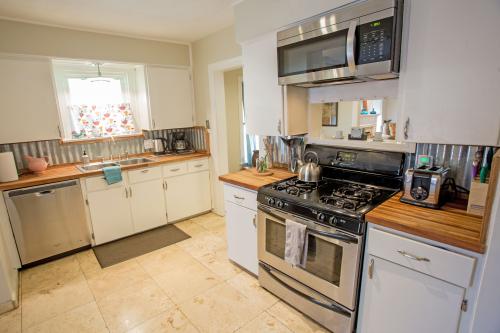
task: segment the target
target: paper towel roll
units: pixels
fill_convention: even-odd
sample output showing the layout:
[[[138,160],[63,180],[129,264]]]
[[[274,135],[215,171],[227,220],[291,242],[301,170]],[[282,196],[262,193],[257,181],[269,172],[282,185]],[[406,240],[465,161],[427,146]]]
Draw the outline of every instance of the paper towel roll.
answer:
[[[2,152],[4,153],[0,153],[0,182],[6,182],[18,180],[18,176],[17,169],[15,163],[14,156],[12,152]]]

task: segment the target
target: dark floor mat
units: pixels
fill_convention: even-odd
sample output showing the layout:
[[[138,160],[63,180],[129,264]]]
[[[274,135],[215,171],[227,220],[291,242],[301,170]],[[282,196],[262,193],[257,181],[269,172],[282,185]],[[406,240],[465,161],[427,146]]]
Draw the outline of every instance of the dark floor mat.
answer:
[[[173,225],[168,225],[161,227],[125,238],[101,245],[97,246],[93,248],[95,254],[102,268],[108,267],[113,265],[139,256],[181,241],[190,238],[190,236],[175,226]]]

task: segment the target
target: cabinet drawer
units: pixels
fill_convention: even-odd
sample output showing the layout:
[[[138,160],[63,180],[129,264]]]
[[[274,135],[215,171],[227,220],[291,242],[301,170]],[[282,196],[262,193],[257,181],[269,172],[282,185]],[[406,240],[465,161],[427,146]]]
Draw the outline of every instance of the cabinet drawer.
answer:
[[[188,171],[190,172],[194,172],[208,170],[209,166],[208,163],[208,159],[204,159],[189,161],[187,162],[188,166]]]
[[[179,175],[184,174],[188,172],[187,163],[185,162],[181,162],[179,163],[174,163],[163,166],[163,176],[166,177],[170,177]]]
[[[224,194],[225,200],[247,208],[256,211],[257,209],[257,192],[248,190],[242,188],[229,185],[225,184],[224,187]]]
[[[112,188],[122,187],[123,185],[123,181],[110,185],[108,185],[104,177],[105,176],[98,176],[96,177],[86,178],[85,181],[87,192],[91,192],[105,190]],[[122,176],[125,177],[125,173],[122,172]]]
[[[367,253],[393,262],[398,264],[466,288],[470,285],[475,264],[475,258],[470,257],[403,237],[375,229],[369,229]]]
[[[162,178],[161,167],[149,167],[151,168],[147,168],[141,169],[128,171],[129,182],[132,184],[156,179]]]

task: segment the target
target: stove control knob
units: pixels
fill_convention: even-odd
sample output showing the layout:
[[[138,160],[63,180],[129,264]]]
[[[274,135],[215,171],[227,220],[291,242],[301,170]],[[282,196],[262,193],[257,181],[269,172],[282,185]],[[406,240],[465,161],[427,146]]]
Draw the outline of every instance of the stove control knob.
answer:
[[[321,213],[318,213],[317,216],[317,220],[321,222],[325,221],[326,217],[325,214]]]
[[[268,198],[267,203],[268,201],[268,204],[272,206],[273,205],[275,204],[275,199],[273,198]]]
[[[332,216],[329,220],[329,224],[332,225],[336,225],[337,223],[337,218],[334,216]]]
[[[284,203],[280,200],[279,200],[276,202],[276,206],[281,209],[282,207],[283,209]]]

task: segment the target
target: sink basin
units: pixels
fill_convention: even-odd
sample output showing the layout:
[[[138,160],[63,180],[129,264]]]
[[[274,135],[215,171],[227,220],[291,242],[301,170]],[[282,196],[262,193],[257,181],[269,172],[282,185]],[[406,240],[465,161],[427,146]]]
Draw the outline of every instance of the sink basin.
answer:
[[[154,162],[154,160],[147,158],[132,158],[130,159],[122,160],[118,162],[120,165],[132,165],[144,163]]]
[[[85,165],[79,165],[75,166],[81,171],[84,172],[97,171],[101,170],[105,167],[112,166],[118,166],[118,164],[114,162],[95,162],[97,163],[92,163]]]

